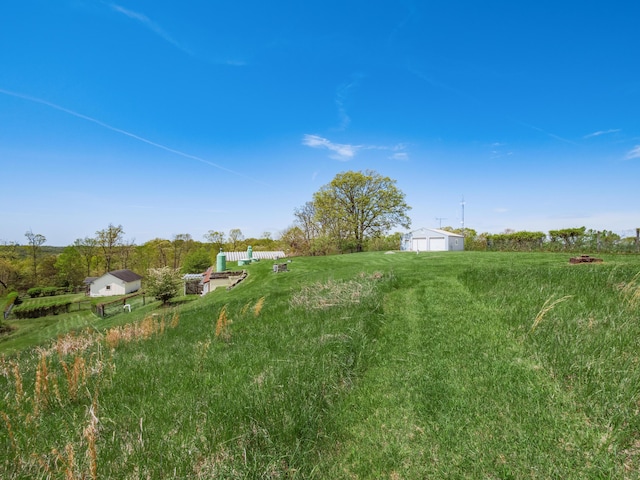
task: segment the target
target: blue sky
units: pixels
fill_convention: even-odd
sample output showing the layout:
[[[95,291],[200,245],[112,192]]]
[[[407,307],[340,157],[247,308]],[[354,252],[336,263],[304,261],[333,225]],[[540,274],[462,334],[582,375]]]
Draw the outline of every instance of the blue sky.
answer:
[[[339,172],[371,169],[396,180],[411,208],[412,227],[461,226],[463,197],[465,226],[481,232],[499,233],[506,229],[543,231],[582,226],[633,236],[640,223],[638,195],[640,172],[640,65],[638,61],[640,4],[628,1],[339,1],[168,1],[12,0],[0,6],[0,168],[2,183],[0,241],[26,243],[25,231],[46,235],[48,245],[67,245],[112,224],[124,226],[125,238],[138,244],[187,232],[199,241],[207,231],[240,228],[247,238],[269,232],[275,237],[294,222],[293,212]]]

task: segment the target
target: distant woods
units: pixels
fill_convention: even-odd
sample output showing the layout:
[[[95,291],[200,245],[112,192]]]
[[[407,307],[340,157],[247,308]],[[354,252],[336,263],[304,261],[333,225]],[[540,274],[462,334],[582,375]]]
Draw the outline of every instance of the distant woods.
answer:
[[[29,231],[25,234],[27,241],[23,245],[13,242],[5,242],[0,245],[0,295],[13,291],[24,292],[33,287],[46,286],[73,288],[81,287],[85,278],[99,276],[109,271],[120,269],[130,269],[146,277],[148,270],[167,267],[182,273],[201,273],[215,263],[215,258],[221,249],[228,251],[246,250],[250,244],[254,251],[283,250],[282,242],[272,239],[272,232],[264,232],[260,238],[245,238],[240,229],[233,229],[227,234],[220,231],[210,230],[200,242],[187,233],[177,234],[170,239],[156,238],[139,245],[127,239],[123,225],[109,224],[106,228],[97,231],[94,235],[76,239],[70,246],[47,246],[45,235]]]
[[[211,229],[199,241],[187,233],[177,234],[170,239],[156,238],[139,245],[127,239],[124,226],[111,224],[91,236],[76,239],[71,245],[64,247],[46,246],[46,235],[29,230],[25,233],[26,243],[5,242],[0,245],[0,296],[12,291],[23,292],[34,287],[82,288],[84,279],[118,269],[130,269],[145,277],[150,269],[167,267],[182,273],[200,273],[216,263],[218,251],[245,251],[250,244],[254,251],[282,250],[288,255],[323,255],[369,251],[399,250],[404,234],[390,231],[398,227],[409,231],[408,205],[394,181],[373,172],[344,172],[318,191],[311,200],[294,210],[294,223],[274,239],[271,232],[264,232],[260,238],[246,238],[240,229],[235,228],[226,233]],[[473,228],[457,229],[445,226],[441,229],[464,235],[465,250],[486,251],[534,251],[578,253],[640,253],[640,228],[634,237],[623,237],[611,231],[588,229],[584,226],[543,232],[506,230],[501,233],[477,233]]]

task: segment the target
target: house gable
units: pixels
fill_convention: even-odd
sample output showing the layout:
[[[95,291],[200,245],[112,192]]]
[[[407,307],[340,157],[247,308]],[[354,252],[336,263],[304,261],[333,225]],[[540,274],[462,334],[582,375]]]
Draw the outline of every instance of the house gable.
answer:
[[[93,280],[90,284],[90,289],[89,293],[91,297],[102,296],[106,296],[123,295],[137,291],[141,288],[141,276],[129,270],[117,270],[105,274]]]

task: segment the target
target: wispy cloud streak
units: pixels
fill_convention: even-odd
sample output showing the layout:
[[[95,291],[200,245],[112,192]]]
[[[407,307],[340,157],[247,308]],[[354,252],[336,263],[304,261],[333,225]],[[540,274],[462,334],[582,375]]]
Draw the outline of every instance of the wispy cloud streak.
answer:
[[[577,143],[571,140],[567,139],[538,127],[521,121],[517,121],[517,123],[534,130],[562,142],[573,145],[578,145]]]
[[[598,131],[585,135],[584,138],[586,139],[614,133],[620,132],[622,130],[618,129],[608,129],[610,130]]]
[[[304,134],[302,144],[314,148],[323,148],[333,152],[329,157],[341,161],[349,161],[354,157],[357,151],[363,147],[359,145],[340,144],[332,142],[325,138],[315,135]]]
[[[323,137],[317,135],[305,134],[301,143],[312,148],[322,149],[326,149],[332,152],[329,156],[330,158],[341,161],[349,161],[353,159],[360,150],[381,150],[397,152],[392,155],[389,159],[404,161],[408,159],[408,154],[404,151],[406,147],[404,144],[398,144],[394,146],[366,145],[356,145],[335,143]]]
[[[339,130],[345,130],[350,125],[351,119],[347,111],[347,104],[352,91],[359,86],[362,75],[354,75],[352,79],[348,82],[339,86],[337,90],[336,99],[335,101],[338,109],[338,113],[340,121]]]
[[[639,158],[640,158],[640,145],[636,145],[635,147],[626,154],[625,159],[628,160]]]
[[[194,55],[192,52],[166,32],[163,28],[144,14],[130,10],[119,5],[112,3],[108,5],[112,8],[111,9],[127,17],[140,23],[145,27],[175,47],[192,56]]]
[[[0,93],[9,96],[40,104],[68,114],[81,119],[91,122],[111,131],[121,134],[152,146],[188,159],[194,160],[232,174],[246,178],[252,178],[215,163],[194,155],[177,150],[156,142],[152,141],[140,136],[122,129],[115,127],[96,119],[39,98],[15,92],[0,89]]]

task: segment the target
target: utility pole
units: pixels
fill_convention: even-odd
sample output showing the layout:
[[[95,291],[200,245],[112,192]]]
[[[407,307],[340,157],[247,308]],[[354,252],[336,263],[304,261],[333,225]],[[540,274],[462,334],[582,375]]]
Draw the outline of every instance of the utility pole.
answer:
[[[436,217],[436,220],[439,221],[439,228],[443,227],[442,226],[442,220],[446,219],[446,217]]]
[[[464,196],[462,196],[461,206],[462,212],[462,217],[461,222],[462,232],[463,238],[465,234],[465,222],[464,213],[465,205]]]

